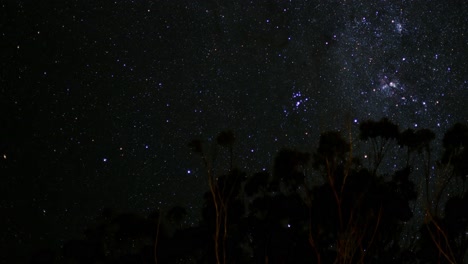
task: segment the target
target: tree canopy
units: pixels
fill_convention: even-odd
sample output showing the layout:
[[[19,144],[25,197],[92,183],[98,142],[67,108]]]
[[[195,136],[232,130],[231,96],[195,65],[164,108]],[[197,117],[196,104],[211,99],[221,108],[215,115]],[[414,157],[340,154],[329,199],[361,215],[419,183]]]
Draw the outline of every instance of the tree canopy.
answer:
[[[215,140],[221,151],[227,148],[227,164],[216,165],[218,148],[200,140],[194,140],[189,145],[195,153],[199,153],[205,170],[208,190],[204,196],[202,218],[197,225],[183,224],[188,211],[182,206],[177,206],[164,213],[156,212],[147,217],[126,213],[119,214],[108,212],[94,226],[87,228],[84,238],[66,242],[62,252],[55,254],[48,251],[40,251],[31,263],[245,263],[466,263],[468,244],[468,194],[465,183],[468,172],[468,125],[456,124],[445,133],[442,142],[442,157],[432,160],[431,154],[435,133],[426,129],[400,131],[399,127],[387,119],[377,121],[365,121],[360,126],[359,141],[350,142],[337,131],[325,132],[320,136],[317,149],[311,153],[289,148],[280,149],[272,165],[272,171],[261,171],[250,175],[233,164],[233,150],[237,140],[232,131],[221,132]],[[389,148],[397,149],[405,160],[399,168],[386,166],[384,162]],[[366,165],[350,150],[358,144],[370,144],[371,152],[368,157],[372,162]],[[417,174],[414,168],[426,167],[426,163],[439,169]],[[425,215],[424,219],[414,217],[418,213]],[[436,204],[442,204],[444,210],[439,210]],[[450,197],[444,194],[451,188]]]

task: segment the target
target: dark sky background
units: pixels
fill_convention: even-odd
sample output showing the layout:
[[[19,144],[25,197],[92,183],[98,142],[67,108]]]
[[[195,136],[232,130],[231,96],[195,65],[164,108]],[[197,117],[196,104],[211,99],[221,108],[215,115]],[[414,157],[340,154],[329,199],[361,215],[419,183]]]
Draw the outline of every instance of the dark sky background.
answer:
[[[79,233],[105,208],[144,213],[181,204],[189,210],[188,222],[196,225],[203,194],[207,187],[200,160],[186,145],[192,139],[213,140],[220,131],[230,129],[236,133],[236,165],[250,173],[269,168],[278,149],[287,145],[312,152],[320,133],[329,130],[345,130],[350,122],[355,129],[363,120],[388,117],[402,128],[430,128],[440,137],[455,122],[468,122],[468,8],[465,1],[387,1],[383,0],[257,1],[128,1],[33,1],[5,0],[0,3],[0,173],[1,246],[19,255],[33,246],[57,246]]]

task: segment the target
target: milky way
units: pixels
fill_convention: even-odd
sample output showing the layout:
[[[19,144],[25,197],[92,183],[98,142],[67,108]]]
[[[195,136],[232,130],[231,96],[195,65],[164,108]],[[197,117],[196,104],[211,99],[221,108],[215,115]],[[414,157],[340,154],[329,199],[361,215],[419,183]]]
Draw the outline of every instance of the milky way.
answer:
[[[2,41],[1,104],[3,128],[1,147],[2,166],[8,176],[1,179],[2,191],[9,198],[0,205],[11,215],[6,220],[11,240],[26,241],[30,233],[38,241],[64,241],[108,207],[145,213],[179,204],[188,208],[191,213],[188,222],[196,223],[203,192],[207,189],[201,161],[186,145],[192,139],[213,140],[220,131],[231,128],[237,136],[235,164],[250,173],[269,169],[278,148],[289,146],[312,152],[320,133],[329,130],[344,130],[350,122],[355,129],[364,120],[388,117],[402,128],[430,128],[440,137],[454,122],[468,122],[468,103],[467,5],[462,1],[380,1],[249,1],[223,3],[219,1],[128,1],[79,3],[75,1],[65,1],[54,6],[16,2],[2,4]],[[21,231],[23,222],[15,217],[21,211],[22,219],[39,219],[29,230]],[[18,203],[29,209],[20,211]]]

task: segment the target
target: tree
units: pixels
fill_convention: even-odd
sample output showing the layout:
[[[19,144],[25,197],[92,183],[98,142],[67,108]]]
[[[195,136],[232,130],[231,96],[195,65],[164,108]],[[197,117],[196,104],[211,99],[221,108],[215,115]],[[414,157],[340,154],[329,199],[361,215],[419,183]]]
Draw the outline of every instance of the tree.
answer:
[[[352,156],[351,145],[336,132],[328,132],[321,135],[318,148],[314,155],[314,168],[318,169],[325,180],[324,184],[316,187],[312,190],[311,225],[313,229],[311,239],[317,255],[317,262],[351,263],[358,262],[381,262],[394,254],[398,247],[398,236],[400,232],[402,223],[412,218],[412,212],[409,206],[409,201],[414,200],[416,196],[414,185],[408,178],[411,171],[408,167],[396,172],[391,180],[387,181],[376,172],[389,148],[394,147],[390,143],[395,142],[398,137],[398,127],[385,118],[378,122],[367,121],[360,125],[360,139],[365,142],[370,141],[374,159],[369,169],[363,166]]]
[[[425,187],[426,206],[430,209],[432,203],[431,202],[429,187],[430,183],[431,165],[432,165],[431,154],[431,149],[430,144],[435,138],[435,133],[427,129],[422,129],[415,131],[411,129],[407,129],[400,134],[398,138],[398,144],[403,147],[407,147],[407,153],[406,166],[410,168],[411,159],[411,155],[416,152],[422,157],[421,161],[424,169]]]
[[[440,188],[436,191],[435,206],[435,211],[428,211],[426,215],[426,221],[421,228],[422,239],[420,244],[419,253],[419,257],[424,260],[429,261],[426,257],[431,257],[443,263],[462,263],[467,253],[468,247],[468,206],[468,193],[465,189],[465,183],[468,173],[468,128],[465,124],[457,123],[444,134],[443,141],[444,150],[440,164],[441,170],[438,176]],[[450,184],[454,185],[454,181],[458,179],[463,183],[452,187],[452,194],[445,204],[444,214],[439,213],[438,207]]]
[[[288,148],[280,149],[275,158],[272,172],[262,171],[247,177],[245,173],[235,167],[234,152],[235,138],[233,132],[221,132],[213,145],[196,139],[189,144],[195,152],[199,153],[206,170],[209,190],[205,194],[202,221],[196,226],[183,225],[183,218],[187,213],[183,207],[175,206],[163,214],[156,212],[147,218],[131,213],[117,214],[107,211],[98,223],[87,230],[84,238],[70,241],[64,246],[63,259],[82,263],[269,263],[464,263],[468,248],[468,195],[464,187],[464,164],[468,140],[467,125],[458,124],[448,130],[444,137],[444,151],[438,166],[447,174],[437,175],[444,182],[435,197],[436,207],[422,206],[426,213],[425,222],[418,222],[414,232],[420,239],[409,246],[402,244],[401,235],[404,229],[413,218],[413,209],[409,204],[418,198],[418,194],[425,192],[428,199],[434,199],[428,181],[428,173],[424,172],[426,185],[422,184],[420,189],[414,184],[413,167],[417,165],[432,169],[431,144],[435,137],[434,133],[428,129],[398,131],[398,127],[384,118],[380,121],[366,121],[360,128],[361,141],[345,140],[338,131],[326,132],[320,136],[317,149],[310,153]],[[406,162],[402,159],[402,167],[388,170],[388,166],[379,166],[388,154],[389,149],[406,152]],[[374,157],[369,165],[361,164],[353,154],[352,147],[363,149],[369,145]],[[43,259],[53,259],[53,255],[45,251]],[[221,165],[215,165],[217,154],[221,155]],[[448,197],[443,192],[449,190],[457,190]]]
[[[228,219],[230,206],[239,195],[241,180],[246,176],[241,172],[233,167],[233,147],[235,140],[234,135],[232,131],[222,131],[217,137],[217,142],[219,146],[228,148],[229,154],[229,169],[226,174],[220,175],[214,170],[214,154],[210,160],[208,152],[207,154],[201,141],[197,140],[192,141],[189,145],[193,150],[201,155],[207,174],[209,190],[210,188],[211,199],[206,199],[208,208],[210,203],[214,206],[215,228],[213,236],[215,258],[217,264],[222,263],[226,263],[227,257]]]
[[[372,171],[374,175],[375,174],[389,148],[390,141],[396,140],[399,136],[399,130],[398,126],[389,121],[387,118],[384,118],[379,121],[368,120],[360,124],[359,128],[360,130],[360,139],[366,141],[370,140],[372,149],[373,156],[373,167]]]
[[[459,123],[457,123],[446,132],[443,139],[443,143],[444,151],[442,159],[442,164],[450,164],[454,167],[452,167],[454,175],[462,180],[464,189],[465,183],[468,176],[468,125]]]
[[[182,225],[182,221],[187,214],[187,212],[185,208],[180,206],[173,206],[167,213],[168,220],[174,223],[178,226],[180,227]]]

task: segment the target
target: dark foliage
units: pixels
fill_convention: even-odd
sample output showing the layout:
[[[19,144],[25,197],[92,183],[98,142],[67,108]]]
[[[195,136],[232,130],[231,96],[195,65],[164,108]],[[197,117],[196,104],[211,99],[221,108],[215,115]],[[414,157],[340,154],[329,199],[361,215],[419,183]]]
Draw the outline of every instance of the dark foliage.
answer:
[[[385,118],[377,122],[368,120],[360,125],[360,139],[373,143],[375,159],[374,167],[364,167],[351,156],[351,144],[337,132],[328,132],[321,135],[317,150],[311,154],[291,149],[281,149],[275,159],[272,173],[262,171],[250,176],[232,166],[232,156],[227,172],[218,174],[212,167],[207,167],[210,190],[204,196],[205,202],[200,223],[195,226],[184,225],[184,219],[187,213],[183,207],[175,206],[164,214],[156,212],[146,218],[130,213],[116,214],[106,210],[97,224],[87,229],[83,238],[67,242],[60,254],[46,250],[38,252],[31,263],[250,263],[463,263],[466,258],[468,243],[468,195],[462,187],[462,196],[454,196],[447,200],[444,213],[439,215],[427,208],[427,218],[416,233],[419,238],[409,246],[402,242],[402,232],[407,222],[413,219],[413,208],[410,204],[422,193],[412,180],[413,170],[408,158],[407,166],[380,175],[376,170],[391,142],[406,148],[408,154],[421,155],[430,151],[430,144],[435,138],[434,133],[425,129],[415,131],[410,129],[399,133],[399,128]],[[468,129],[465,125],[457,124],[446,133],[443,141],[444,151],[441,163],[451,168],[454,175],[466,177]],[[217,144],[229,148],[231,156],[235,141],[233,132],[221,132],[217,139]],[[202,154],[203,161],[211,166],[210,153],[205,153],[201,141],[195,140],[189,144],[195,152]],[[312,186],[309,179],[314,176],[322,183]],[[309,167],[315,168],[314,173],[310,173]],[[215,236],[216,231],[224,235]]]
[[[445,165],[449,163],[453,166],[453,170],[456,176],[461,178],[465,182],[468,177],[468,126],[464,124],[457,123],[445,133],[443,140],[443,146],[445,150],[443,154],[442,161]]]
[[[398,139],[398,143],[402,146],[404,146],[408,147],[409,152],[411,152],[416,151],[421,152],[423,148],[427,148],[428,147],[430,142],[435,139],[435,134],[431,131],[427,129],[423,129],[416,131],[412,129],[407,129],[400,134]]]
[[[321,134],[319,142],[319,146],[317,150],[314,155],[314,167],[318,169],[318,168],[326,166],[326,162],[332,162],[334,165],[344,160],[345,156],[350,150],[350,143],[343,139],[339,132],[332,131]]]
[[[217,143],[222,146],[231,146],[233,145],[235,141],[235,137],[233,132],[231,131],[222,131],[217,137]]]
[[[374,138],[381,137],[385,139],[394,139],[398,137],[399,133],[398,126],[389,121],[387,118],[384,118],[379,121],[368,120],[360,124],[360,137],[362,140],[366,140]]]

